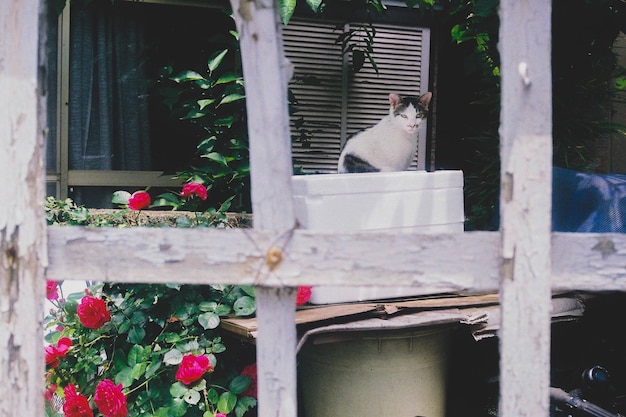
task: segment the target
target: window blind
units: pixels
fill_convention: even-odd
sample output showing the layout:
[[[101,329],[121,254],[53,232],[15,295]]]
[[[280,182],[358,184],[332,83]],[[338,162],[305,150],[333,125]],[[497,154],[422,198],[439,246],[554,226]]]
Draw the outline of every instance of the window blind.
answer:
[[[296,19],[283,28],[285,54],[294,66],[294,76],[289,86],[295,100],[294,111],[291,116],[292,150],[295,167],[305,173],[325,173],[336,172],[336,165],[342,146],[346,139],[355,133],[376,123],[387,114],[389,108],[388,95],[392,91],[403,94],[418,95],[428,90],[428,65],[430,32],[428,28],[375,23],[374,56],[378,71],[368,62],[357,72],[352,70],[351,57],[342,55],[342,45],[336,41],[342,33],[351,30],[355,32],[354,41],[365,37],[365,32],[358,23],[339,24],[335,22]],[[412,168],[424,169],[426,128],[424,123],[421,128],[418,149]]]

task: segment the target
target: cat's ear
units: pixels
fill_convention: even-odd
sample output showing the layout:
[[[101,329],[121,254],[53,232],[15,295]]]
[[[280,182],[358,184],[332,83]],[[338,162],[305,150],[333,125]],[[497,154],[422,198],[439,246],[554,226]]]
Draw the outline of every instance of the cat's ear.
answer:
[[[389,102],[391,107],[393,108],[397,107],[400,103],[401,102],[401,98],[398,94],[394,93],[390,93],[389,96]]]
[[[429,104],[432,98],[432,94],[431,92],[427,92],[421,96],[420,97],[418,101],[421,106],[426,110],[428,110],[429,106]]]

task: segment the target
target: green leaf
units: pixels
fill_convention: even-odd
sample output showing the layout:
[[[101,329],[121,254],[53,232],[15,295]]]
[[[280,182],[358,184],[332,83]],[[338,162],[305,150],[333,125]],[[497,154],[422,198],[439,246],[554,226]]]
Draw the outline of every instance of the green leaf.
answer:
[[[121,190],[120,191],[116,191],[113,193],[111,202],[114,204],[123,205],[128,205],[128,202],[131,197],[131,193]]]
[[[141,311],[135,311],[132,316],[131,318],[131,322],[136,325],[142,325],[146,323],[147,317],[145,313]]]
[[[193,226],[193,222],[189,217],[185,216],[178,216],[175,221],[176,225],[176,227],[181,228],[189,228]]]
[[[219,315],[214,312],[207,312],[199,315],[198,320],[199,324],[206,330],[210,329],[214,329],[218,327],[220,323]]]
[[[203,301],[205,302],[201,302],[198,306],[199,310],[205,312],[215,312],[218,306],[217,302],[213,301]]]
[[[296,4],[296,0],[280,0],[279,4],[279,8],[280,16],[282,20],[283,24],[287,25],[291,18],[295,10]]]
[[[204,158],[206,158],[218,163],[223,166],[227,167],[227,161],[225,157],[221,154],[217,152],[211,152],[209,153],[201,156]]]
[[[219,316],[224,316],[231,313],[232,309],[231,308],[228,304],[220,304],[215,311]]]
[[[178,381],[177,381],[171,385],[169,391],[173,398],[182,398],[189,390],[189,388],[182,383]]]
[[[242,78],[239,74],[231,73],[227,73],[220,76],[215,83],[215,85],[225,84],[242,80]]]
[[[172,80],[178,83],[182,82],[191,81],[201,80],[205,80],[203,76],[198,73],[194,71],[188,70],[186,70],[181,72],[177,75],[170,78]]]
[[[234,120],[234,116],[230,115],[222,118],[215,119],[214,122],[215,126],[226,127],[230,128],[233,124]]]
[[[132,369],[131,375],[134,380],[138,379],[144,374],[146,370],[147,364],[146,362],[143,362],[136,364]]]
[[[317,13],[322,3],[322,0],[306,0],[307,5],[315,12]]]
[[[192,109],[184,116],[179,119],[182,120],[187,120],[201,118],[207,116],[209,110],[207,109],[202,109],[198,110],[196,109]]]
[[[219,399],[219,395],[216,389],[212,388],[208,390],[207,395],[207,399],[209,402],[209,403],[214,405],[217,404],[217,403]]]
[[[206,389],[207,385],[206,381],[205,379],[201,379],[195,383],[190,388],[196,391],[201,392]]]
[[[175,333],[171,332],[173,333],[167,333],[165,336],[165,341],[168,343],[174,343],[178,342],[181,338],[179,334]]]
[[[235,413],[236,417],[243,417],[246,412],[251,408],[257,406],[257,400],[254,398],[245,396],[238,399],[235,409]]]
[[[229,387],[230,392],[237,395],[243,392],[250,386],[251,380],[250,376],[242,375],[238,375],[230,382]]]
[[[177,365],[181,363],[182,362],[183,354],[177,349],[172,349],[164,355],[164,362],[169,365]]]
[[[236,316],[247,316],[253,314],[256,310],[255,300],[248,296],[244,296],[235,301],[233,306]]]
[[[145,377],[148,379],[155,375],[157,371],[161,368],[162,362],[160,359],[156,358],[147,366],[145,373]]]
[[[211,75],[219,66],[228,52],[227,48],[224,50],[215,52],[209,59],[208,62],[208,70]]]
[[[128,366],[132,367],[134,366],[141,361],[143,354],[144,350],[142,346],[135,344],[130,348],[127,359]]]
[[[204,99],[200,100],[197,100],[197,104],[198,104],[200,110],[202,110],[209,105],[215,102],[217,100],[213,99]]]
[[[222,98],[221,102],[215,107],[218,107],[224,104],[227,104],[241,100],[245,98],[245,96],[240,94],[231,94]]]
[[[129,343],[141,343],[146,333],[144,328],[140,326],[134,326],[130,328],[127,339]]]
[[[236,404],[237,400],[237,396],[228,391],[221,394],[218,401],[217,406],[218,409],[221,413],[228,414],[233,410]]]
[[[178,398],[174,398],[171,405],[169,408],[168,416],[172,417],[183,417],[187,411],[188,405],[184,400]]]
[[[131,386],[134,381],[132,374],[132,370],[134,370],[130,367],[126,367],[119,372],[118,373],[115,377],[115,383],[117,384],[121,384],[125,388]]]
[[[247,285],[243,285],[238,287],[245,293],[252,297],[256,296],[255,295],[255,290],[254,286]]]
[[[192,405],[196,405],[199,401],[201,397],[199,392],[198,392],[194,390],[189,390],[183,395],[183,400],[187,403]]]

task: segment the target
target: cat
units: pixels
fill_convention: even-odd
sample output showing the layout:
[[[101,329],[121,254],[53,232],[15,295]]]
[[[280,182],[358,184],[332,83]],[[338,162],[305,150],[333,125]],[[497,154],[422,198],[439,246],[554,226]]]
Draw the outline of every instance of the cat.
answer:
[[[338,163],[338,173],[382,172],[403,171],[407,169],[411,163],[417,149],[418,126],[426,117],[432,96],[431,91],[419,96],[405,96],[394,93],[389,94],[389,101],[390,105],[389,114],[381,119],[377,124],[356,134],[348,139],[340,155]]]

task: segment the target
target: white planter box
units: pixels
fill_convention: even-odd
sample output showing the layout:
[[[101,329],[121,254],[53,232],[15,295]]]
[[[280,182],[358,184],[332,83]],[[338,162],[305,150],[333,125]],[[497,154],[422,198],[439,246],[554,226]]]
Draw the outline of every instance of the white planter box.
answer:
[[[302,228],[323,231],[374,231],[378,230],[413,231],[428,233],[453,233],[462,232],[464,226],[463,175],[460,170],[434,172],[416,171],[352,174],[324,174],[293,177],[294,206],[297,218]],[[341,287],[314,287],[312,291],[311,304],[322,304],[414,296],[417,290],[409,288]]]

